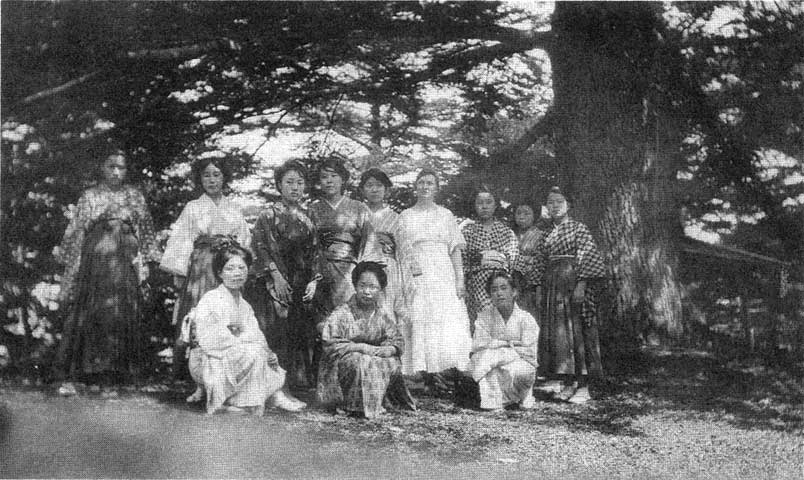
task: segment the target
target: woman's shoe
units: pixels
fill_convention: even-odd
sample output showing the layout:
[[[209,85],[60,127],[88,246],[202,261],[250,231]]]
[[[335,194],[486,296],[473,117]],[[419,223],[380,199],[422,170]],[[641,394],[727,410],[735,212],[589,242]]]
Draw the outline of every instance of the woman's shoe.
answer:
[[[573,385],[566,385],[555,397],[555,399],[566,402],[576,393],[577,387]]]
[[[567,401],[573,404],[582,404],[587,402],[592,399],[589,391],[588,387],[580,387]]]
[[[526,396],[520,403],[520,408],[524,410],[529,410],[534,408],[535,406],[535,400],[531,391],[529,391]]]
[[[191,395],[186,398],[186,403],[193,403],[202,401],[205,397],[205,391],[202,386],[198,385],[195,391]]]
[[[72,396],[77,396],[78,394],[75,385],[71,382],[63,382],[57,389],[57,395],[67,397]]]
[[[269,405],[272,407],[291,412],[297,412],[306,407],[306,403],[300,401],[286,394],[281,390],[280,390],[269,399]]]

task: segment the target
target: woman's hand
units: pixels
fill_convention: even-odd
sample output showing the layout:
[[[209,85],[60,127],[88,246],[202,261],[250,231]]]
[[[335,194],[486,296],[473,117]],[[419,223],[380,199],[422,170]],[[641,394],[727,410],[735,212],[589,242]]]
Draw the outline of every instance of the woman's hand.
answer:
[[[178,275],[174,275],[173,278],[173,283],[174,287],[178,290],[182,289],[184,285],[186,277]]]
[[[317,287],[318,280],[312,280],[307,284],[304,295],[302,299],[305,303],[306,302],[312,301],[315,295]]]
[[[485,250],[481,252],[481,266],[488,268],[497,268],[504,269],[507,262],[507,259],[504,254],[495,250]]]
[[[292,289],[288,283],[282,275],[277,270],[271,273],[273,281],[273,285],[275,292],[277,296],[277,300],[286,304],[290,303],[292,293]],[[266,284],[266,287],[270,290],[271,286],[270,284]]]
[[[269,350],[268,352],[267,359],[267,364],[272,367],[278,367],[279,365],[278,359],[277,355],[273,352]]]
[[[579,305],[583,303],[585,296],[585,290],[586,282],[582,280],[577,283],[572,296],[572,302]]]
[[[392,346],[381,346],[376,348],[376,352],[374,355],[382,358],[386,358],[395,356],[397,352],[396,348]]]

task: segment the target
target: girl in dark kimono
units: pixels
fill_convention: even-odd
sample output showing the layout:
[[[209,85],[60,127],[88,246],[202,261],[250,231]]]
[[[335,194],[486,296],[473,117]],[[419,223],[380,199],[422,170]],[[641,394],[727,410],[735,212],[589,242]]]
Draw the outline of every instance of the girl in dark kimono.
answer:
[[[540,323],[541,309],[534,301],[537,277],[540,267],[541,256],[540,246],[545,233],[535,225],[536,218],[533,208],[527,204],[519,204],[514,211],[514,222],[513,231],[518,236],[519,252],[512,268],[512,274],[518,285],[519,295],[517,299],[517,304],[533,316]]]
[[[351,273],[351,279],[356,292],[350,300],[336,309],[322,325],[323,354],[317,388],[317,399],[323,406],[341,408],[350,413],[368,418],[375,418],[384,411],[383,405],[394,404],[415,410],[415,403],[406,388],[401,370],[401,355],[405,348],[403,336],[397,326],[393,314],[384,308],[381,294],[388,281],[382,265],[374,262],[360,262]]]
[[[124,183],[128,163],[123,152],[117,150],[104,159],[102,166],[103,181],[97,186],[87,189],[79,199],[56,256],[58,260],[66,266],[60,292],[62,304],[69,307],[57,356],[57,375],[67,381],[58,388],[61,395],[73,395],[77,392],[72,382],[78,378],[105,385],[135,378],[142,358],[141,320],[140,316],[141,302],[140,285],[149,272],[146,262],[157,262],[160,256],[155,239],[152,220],[141,191]]]
[[[588,375],[602,376],[598,332],[597,301],[600,284],[606,275],[603,259],[587,227],[583,224],[568,217],[568,200],[558,187],[553,187],[547,198],[547,208],[553,222],[541,245],[541,256],[540,295],[545,295],[545,304],[542,334],[540,340],[540,368],[548,378],[565,378],[565,385],[556,398],[573,403],[583,403],[591,399],[587,381]]]
[[[271,349],[276,352],[281,366],[289,372],[291,385],[306,386],[312,381],[312,352],[316,336],[315,323],[310,306],[320,277],[316,260],[317,239],[315,227],[306,210],[300,203],[305,192],[308,171],[300,162],[290,161],[276,169],[274,177],[277,189],[282,196],[281,200],[270,205],[262,212],[255,226],[252,239],[252,249],[257,257],[252,271],[256,278],[256,287],[251,295],[257,317],[266,334]]]

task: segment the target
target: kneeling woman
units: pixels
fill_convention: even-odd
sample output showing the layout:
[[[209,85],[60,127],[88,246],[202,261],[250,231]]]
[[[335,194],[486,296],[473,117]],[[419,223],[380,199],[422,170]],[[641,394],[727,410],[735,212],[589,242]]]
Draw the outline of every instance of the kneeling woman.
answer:
[[[361,262],[353,270],[351,276],[356,293],[348,302],[334,310],[322,325],[323,357],[320,365],[317,390],[318,400],[325,406],[342,408],[353,414],[361,414],[371,419],[382,413],[384,399],[415,411],[415,404],[405,386],[401,373],[401,357],[404,347],[404,341],[392,315],[380,306],[381,293],[387,284],[387,277],[381,264],[373,262]]]
[[[203,295],[196,308],[193,317],[195,343],[191,343],[190,362],[190,372],[194,380],[205,387],[207,394],[207,413],[214,413],[225,405],[239,409],[245,408],[260,416],[266,404],[290,411],[298,411],[306,405],[290,396],[282,390],[285,380],[285,371],[280,367],[276,356],[269,348],[251,307],[241,296],[241,291],[246,280],[251,259],[250,253],[235,243],[219,245],[212,262],[213,272],[220,285]]]
[[[533,317],[514,303],[517,293],[510,275],[500,270],[490,276],[485,286],[492,303],[478,314],[474,332],[473,349],[469,370],[473,378],[479,385],[482,409],[497,410],[507,405],[517,403],[521,408],[528,409],[533,407],[534,401],[532,391],[536,376],[539,327]]]

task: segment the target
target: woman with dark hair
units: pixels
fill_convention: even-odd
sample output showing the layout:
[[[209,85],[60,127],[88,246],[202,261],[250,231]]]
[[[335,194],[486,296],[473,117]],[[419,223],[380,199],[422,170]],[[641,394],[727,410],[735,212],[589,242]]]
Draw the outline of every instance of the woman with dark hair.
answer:
[[[470,364],[469,373],[479,385],[482,409],[493,410],[502,410],[506,405],[517,403],[522,409],[529,409],[534,406],[533,387],[536,375],[539,328],[532,316],[518,307],[516,303],[517,291],[511,276],[503,271],[496,271],[489,276],[486,287],[493,305],[481,311],[478,316],[473,337],[473,352]]]
[[[317,229],[319,240],[318,246],[323,278],[318,286],[317,301],[320,319],[324,318],[336,308],[350,299],[354,293],[350,277],[352,269],[364,253],[367,241],[372,233],[371,213],[366,205],[350,198],[344,194],[350,174],[339,160],[330,157],[321,164],[317,178],[323,196],[310,204],[310,216]]]
[[[382,265],[375,262],[361,262],[352,270],[351,279],[356,292],[350,300],[331,313],[322,326],[323,353],[318,377],[317,398],[323,406],[340,407],[353,414],[374,418],[384,411],[383,404],[386,401],[415,410],[415,403],[406,388],[401,373],[400,357],[404,349],[404,341],[391,313],[383,308],[381,294],[387,283],[387,277]]]
[[[245,409],[261,417],[266,405],[295,412],[306,406],[283,391],[285,372],[279,365],[277,357],[269,348],[251,307],[241,295],[252,259],[251,254],[235,242],[221,240],[215,245],[211,264],[213,273],[220,285],[204,294],[196,307],[189,315],[193,331],[190,355],[190,372],[194,380],[205,388],[206,394],[206,412],[212,414],[223,409],[239,411]]]
[[[483,185],[473,194],[473,203],[476,216],[476,222],[465,226],[462,233],[466,241],[463,260],[466,273],[467,303],[469,315],[473,323],[479,311],[492,305],[485,288],[485,284],[492,272],[499,270],[509,271],[518,253],[517,238],[511,229],[502,222],[496,219],[495,215],[498,205],[498,200],[488,187]]]
[[[384,290],[384,305],[386,310],[394,314],[401,329],[408,325],[408,306],[413,293],[413,282],[408,268],[404,268],[397,260],[397,244],[396,240],[399,214],[385,204],[385,199],[392,185],[391,181],[385,173],[378,168],[370,168],[362,174],[359,188],[366,203],[372,213],[372,223],[374,230],[371,244],[366,246],[365,259],[379,262],[385,265],[388,278],[388,286]]]
[[[136,375],[138,366],[142,364],[140,303],[140,283],[148,274],[147,262],[159,262],[160,255],[154,233],[152,219],[142,193],[137,189],[124,183],[127,170],[127,160],[123,151],[115,150],[105,157],[101,165],[102,179],[98,186],[87,189],[79,199],[56,255],[57,260],[66,266],[62,279],[60,297],[70,310],[65,322],[57,358],[57,376],[69,380],[58,388],[61,395],[75,395],[73,382],[77,377],[104,384],[116,383],[122,378],[129,380]]]
[[[552,222],[551,228],[544,238],[541,245],[542,267],[539,274],[541,289],[546,298],[540,349],[540,365],[545,376],[552,379],[564,379],[564,387],[558,394],[558,399],[574,403],[584,403],[591,398],[588,388],[587,375],[602,375],[597,322],[597,299],[600,283],[606,276],[606,267],[587,226],[570,218],[568,214],[569,203],[561,189],[553,186],[547,197],[547,206]]]
[[[463,298],[465,293],[463,276],[462,253],[465,243],[455,218],[449,210],[436,204],[435,200],[439,187],[438,175],[432,170],[424,169],[418,174],[415,184],[417,203],[400,214],[398,233],[400,259],[402,263],[411,266],[415,287],[410,309],[411,338],[403,360],[403,373],[410,375],[423,371],[429,388],[437,390],[446,388],[440,374],[450,370],[466,371],[471,345],[469,320]]]
[[[212,270],[212,247],[219,238],[230,237],[247,246],[250,241],[250,231],[238,205],[224,195],[223,191],[231,177],[227,164],[221,158],[205,158],[196,161],[192,168],[194,182],[197,189],[201,190],[201,194],[198,198],[187,203],[176,222],[172,226],[160,268],[174,276],[174,285],[179,291],[173,314],[173,324],[177,327],[176,347],[174,353],[174,375],[185,374],[183,370],[186,363],[184,357],[185,346],[181,341],[180,333],[185,316],[198,302],[206,292],[216,287],[217,283]],[[197,398],[191,397],[190,401]]]
[[[316,336],[315,324],[309,304],[315,293],[318,281],[322,278],[318,271],[318,265],[315,261],[317,241],[316,229],[305,208],[301,204],[307,184],[307,169],[301,162],[290,160],[276,169],[274,175],[276,187],[282,199],[267,206],[260,215],[255,225],[252,240],[252,250],[255,254],[256,260],[252,270],[256,278],[257,290],[253,296],[257,317],[265,331],[271,348],[277,353],[280,365],[290,373],[289,383],[305,387],[312,379],[312,351]]]
[[[534,298],[538,272],[540,268],[540,246],[545,233],[536,226],[536,216],[532,207],[525,203],[517,205],[514,211],[514,226],[513,231],[517,235],[519,248],[518,255],[512,267],[512,272],[517,283],[519,292],[518,301],[519,305],[539,320],[540,316],[540,306],[536,304]]]

